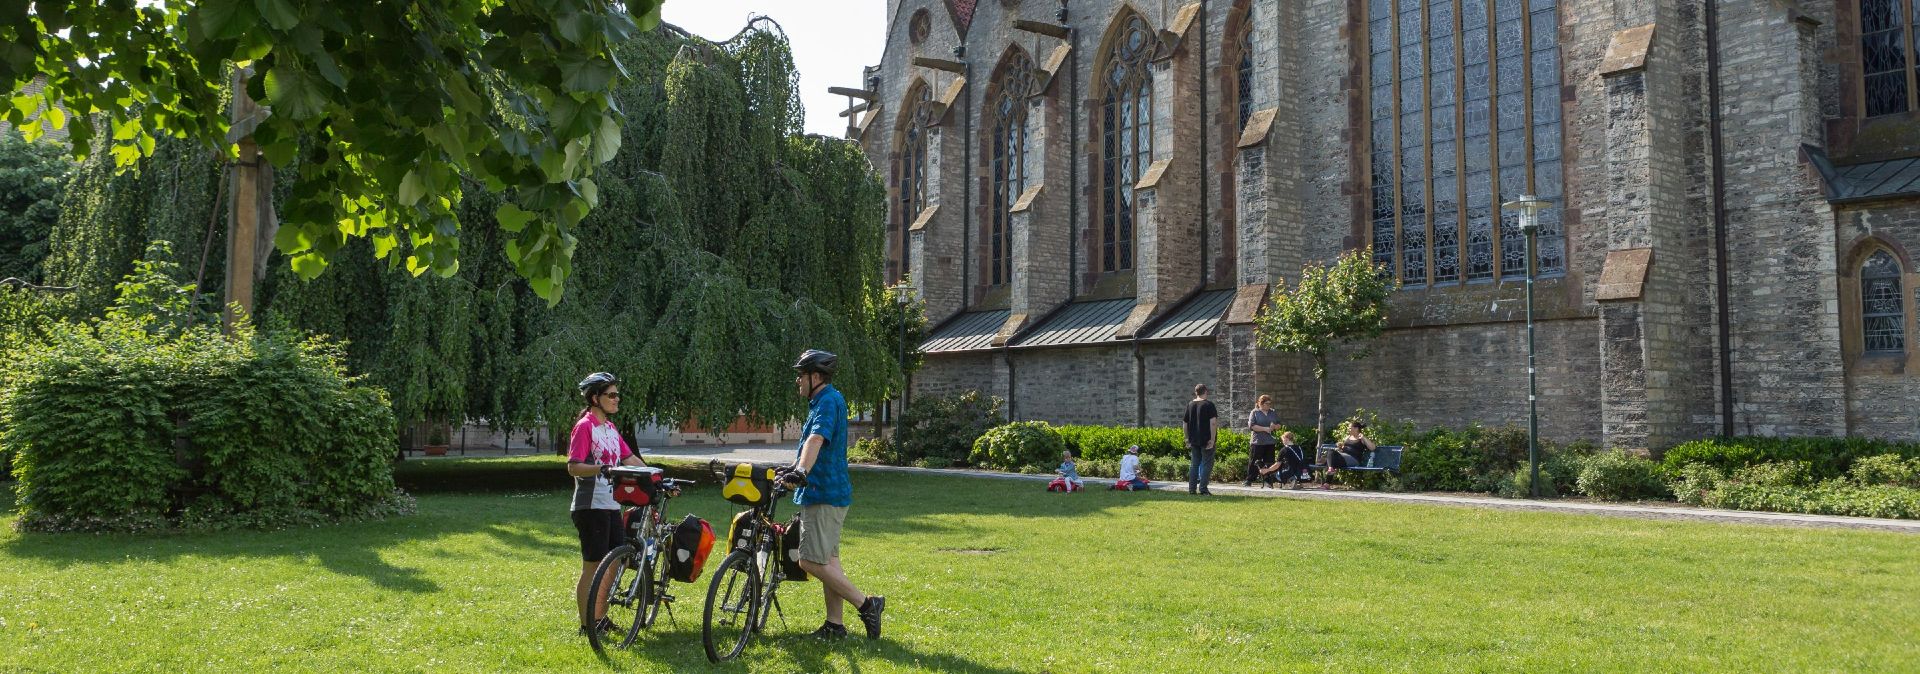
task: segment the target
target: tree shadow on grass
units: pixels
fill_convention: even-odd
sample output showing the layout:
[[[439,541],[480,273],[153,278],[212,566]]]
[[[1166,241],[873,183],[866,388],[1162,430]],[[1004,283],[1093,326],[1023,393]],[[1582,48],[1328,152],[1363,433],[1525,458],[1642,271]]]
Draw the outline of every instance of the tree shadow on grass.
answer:
[[[233,560],[311,560],[332,572],[361,579],[388,590],[412,593],[430,593],[442,589],[423,569],[399,565],[385,558],[388,552],[409,543],[476,534],[485,535],[498,547],[549,553],[576,560],[571,542],[574,531],[565,514],[563,494],[544,498],[537,511],[525,506],[484,512],[473,500],[429,497],[418,514],[375,521],[353,522],[315,528],[150,534],[67,534],[25,533],[0,544],[0,555],[50,563],[59,567],[114,564],[132,560],[167,563],[187,557]],[[547,506],[558,501],[562,509],[555,514]]]

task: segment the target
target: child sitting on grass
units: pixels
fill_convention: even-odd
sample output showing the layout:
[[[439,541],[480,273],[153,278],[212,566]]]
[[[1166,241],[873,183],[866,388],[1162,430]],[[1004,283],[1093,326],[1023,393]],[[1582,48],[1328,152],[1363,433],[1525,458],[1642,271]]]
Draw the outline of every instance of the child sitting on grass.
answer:
[[[1064,451],[1062,456],[1063,462],[1055,472],[1059,477],[1049,484],[1048,491],[1077,492],[1083,488],[1083,481],[1078,473],[1071,451]]]
[[[1147,489],[1149,485],[1148,481],[1139,475],[1140,460],[1138,454],[1139,446],[1136,444],[1129,447],[1120,462],[1118,480],[1110,489],[1118,489],[1132,491],[1137,491]]]

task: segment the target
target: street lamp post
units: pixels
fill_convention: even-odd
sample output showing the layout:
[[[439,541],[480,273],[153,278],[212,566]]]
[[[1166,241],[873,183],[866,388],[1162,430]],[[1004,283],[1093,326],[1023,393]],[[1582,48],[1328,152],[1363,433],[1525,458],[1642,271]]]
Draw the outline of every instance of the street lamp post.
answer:
[[[899,283],[893,286],[894,298],[899,310],[898,318],[900,330],[899,341],[898,362],[902,376],[902,388],[899,394],[899,404],[894,413],[894,439],[896,443],[907,400],[907,315],[912,299],[914,288],[903,278]]]
[[[1538,211],[1548,208],[1552,202],[1530,194],[1524,194],[1517,200],[1503,203],[1502,208],[1519,211],[1520,227],[1526,238],[1527,273],[1526,278],[1527,368],[1529,383],[1529,420],[1528,453],[1530,468],[1530,497],[1539,498],[1538,414],[1537,409],[1537,377],[1535,359],[1535,332],[1533,316],[1534,287],[1536,272],[1536,243],[1538,228]]]

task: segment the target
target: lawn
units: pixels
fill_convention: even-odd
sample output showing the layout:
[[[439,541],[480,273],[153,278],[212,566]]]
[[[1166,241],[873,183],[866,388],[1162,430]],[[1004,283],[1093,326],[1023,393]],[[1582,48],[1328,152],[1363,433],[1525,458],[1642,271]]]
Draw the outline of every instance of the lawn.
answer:
[[[575,634],[571,590],[578,557],[563,481],[515,479],[560,474],[555,458],[410,461],[401,478],[420,496],[417,516],[309,530],[156,536],[24,535],[0,527],[0,671],[859,671],[1077,672],[1082,671],[1912,671],[1920,653],[1920,537],[1897,533],[1655,521],[1412,505],[1152,493],[1047,494],[1032,482],[855,472],[856,496],[842,553],[857,584],[889,596],[887,638],[820,644],[801,637],[821,622],[817,583],[783,587],[787,618],[732,666],[709,668],[701,652],[698,619],[705,586],[684,588],[678,615],[627,651],[601,661]],[[675,515],[691,509],[721,526],[734,510],[708,486],[674,502]],[[448,491],[466,483],[489,491]]]

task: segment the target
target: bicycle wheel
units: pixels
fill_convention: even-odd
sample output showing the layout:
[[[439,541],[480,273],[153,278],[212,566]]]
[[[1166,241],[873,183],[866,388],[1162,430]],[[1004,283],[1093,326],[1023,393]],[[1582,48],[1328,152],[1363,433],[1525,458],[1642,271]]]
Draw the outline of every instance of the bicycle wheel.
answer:
[[[623,545],[608,553],[597,568],[588,595],[596,601],[606,597],[606,616],[616,627],[616,632],[605,634],[596,629],[588,629],[590,642],[595,651],[602,651],[610,645],[623,648],[630,643],[639,608],[644,578],[639,572],[639,551],[631,545]]]
[[[728,555],[714,572],[709,589],[704,612],[703,641],[709,661],[717,663],[737,657],[744,649],[750,639],[760,610],[759,575],[753,564],[750,550],[735,550]]]

